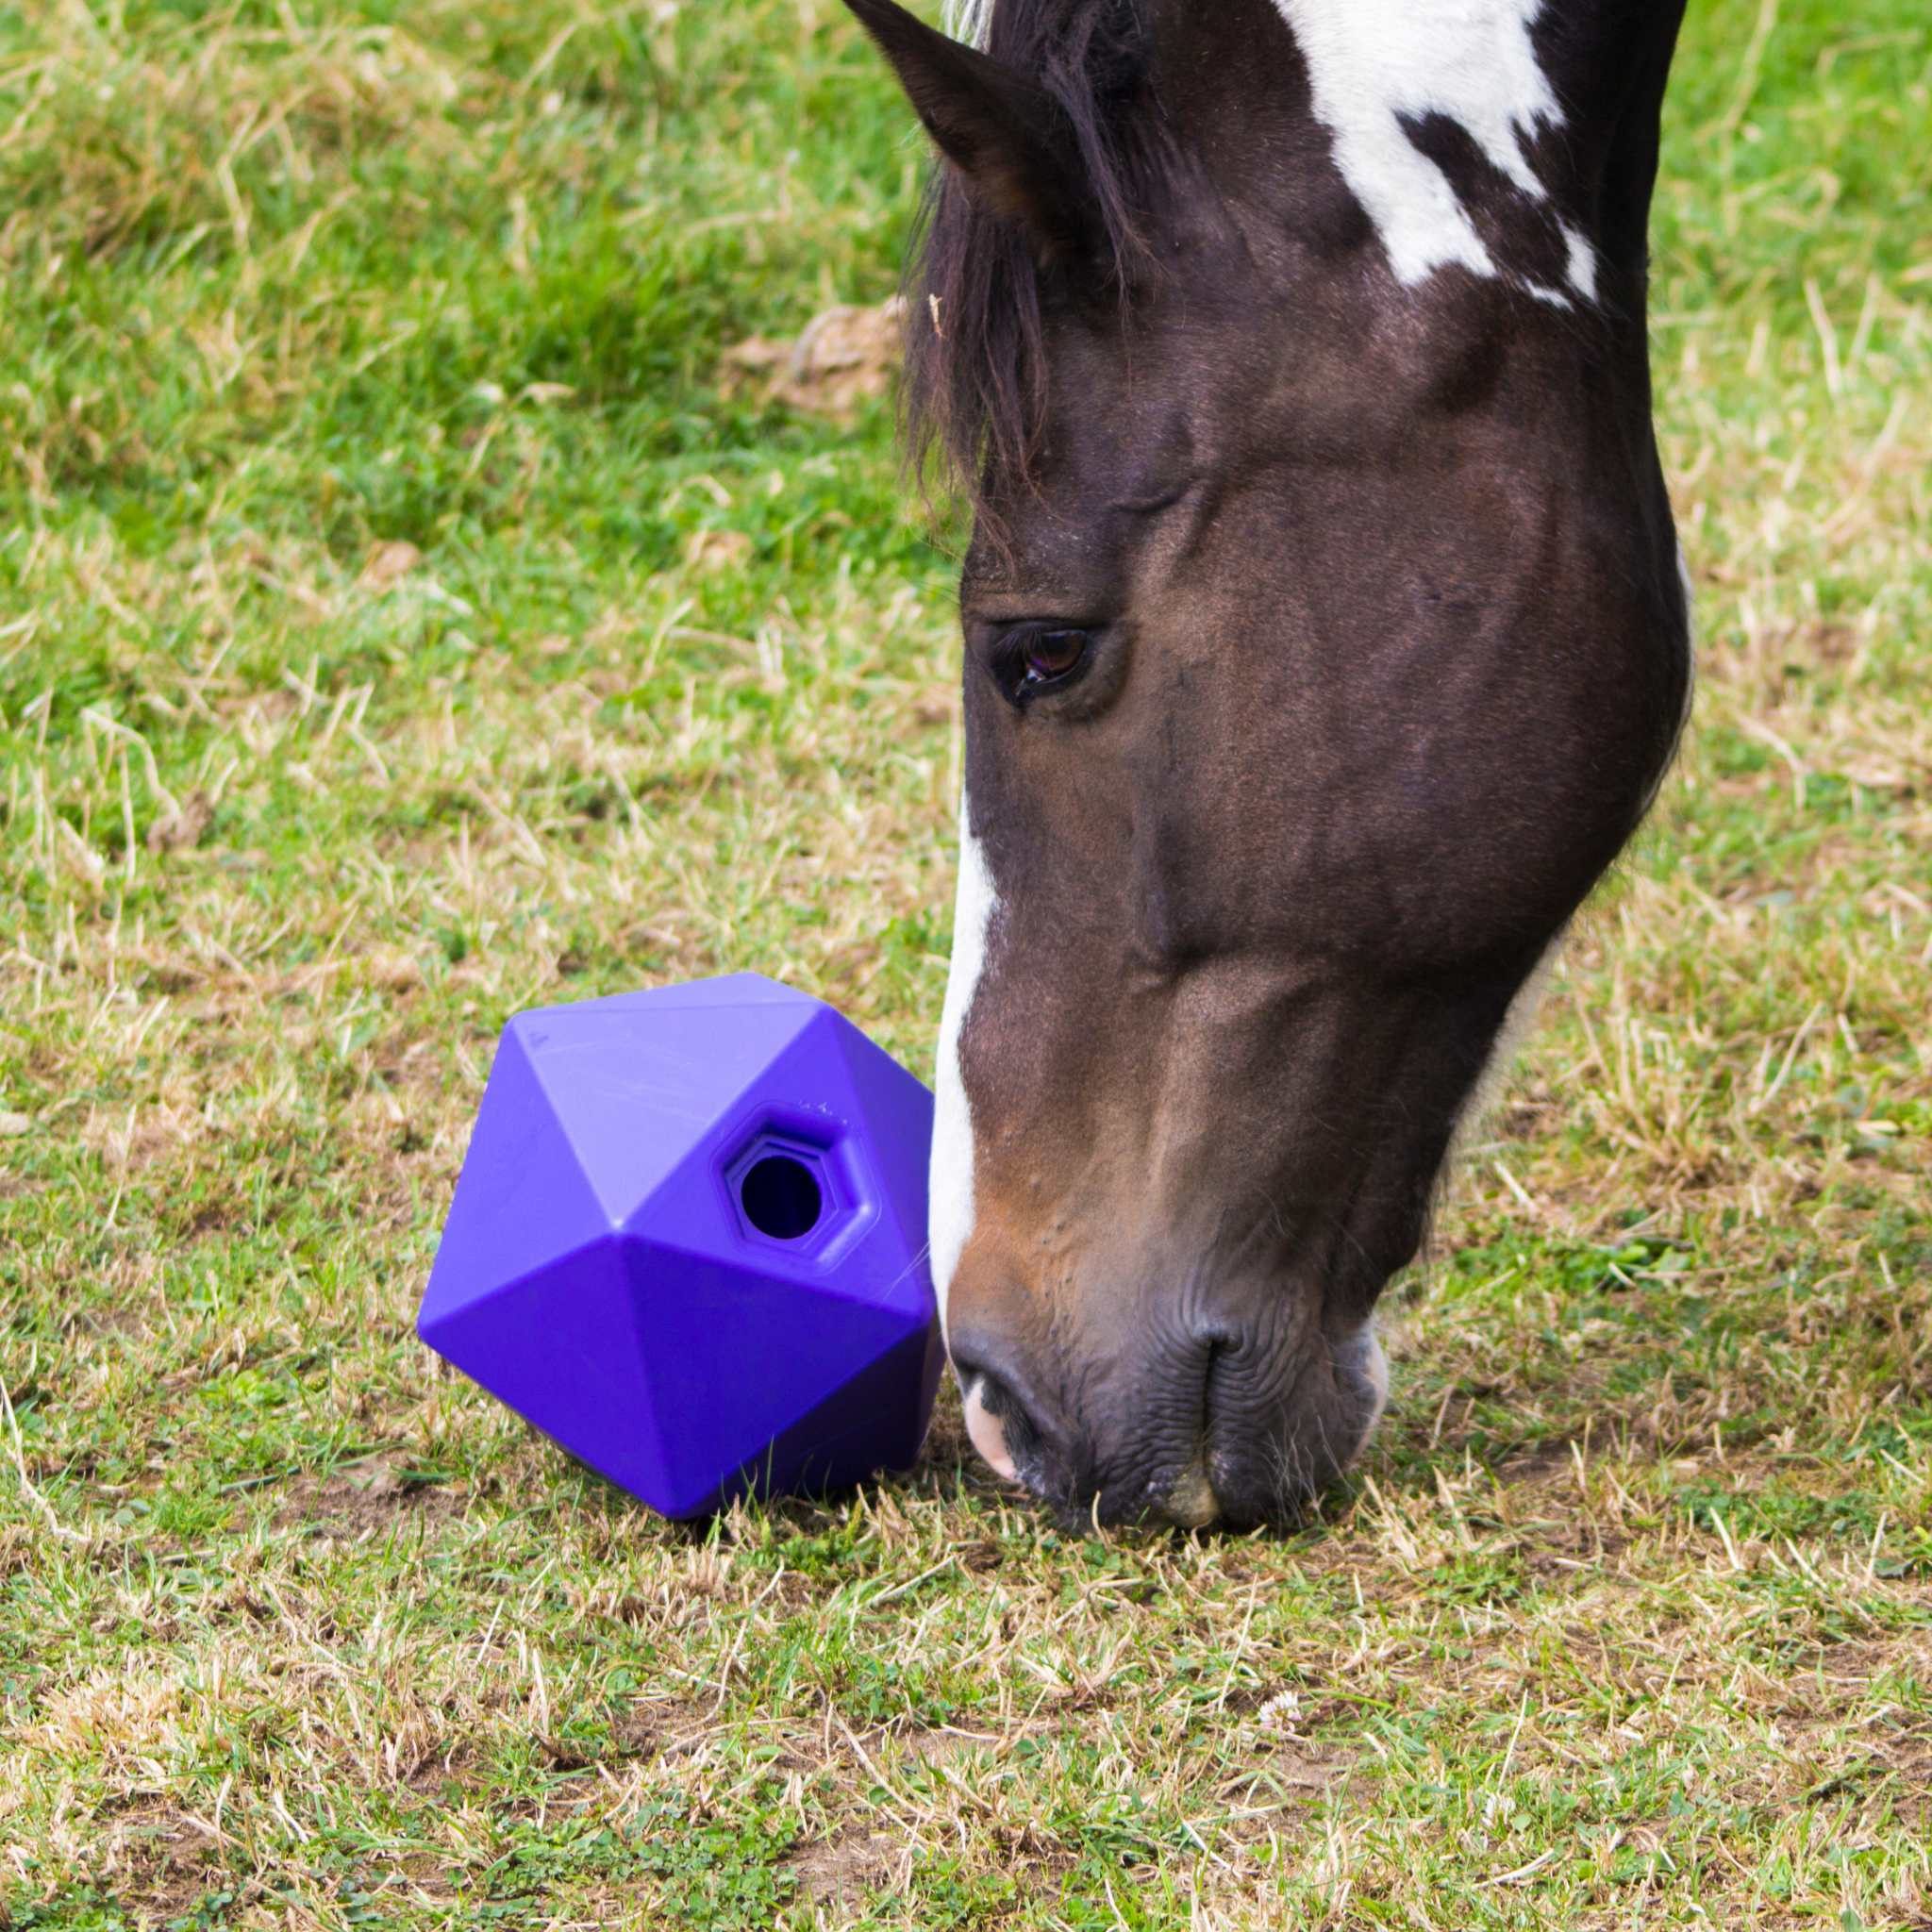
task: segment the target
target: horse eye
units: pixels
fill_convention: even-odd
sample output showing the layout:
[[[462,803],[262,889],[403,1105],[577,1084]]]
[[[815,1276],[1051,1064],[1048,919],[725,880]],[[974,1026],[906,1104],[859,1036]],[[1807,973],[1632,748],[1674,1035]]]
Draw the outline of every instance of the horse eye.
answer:
[[[1070,678],[1080,669],[1088,654],[1091,634],[1082,629],[1027,627],[1011,632],[996,650],[994,669],[1008,698],[1016,703]]]
[[[1084,654],[1088,641],[1087,632],[1076,630],[1057,630],[1036,635],[1026,650],[1026,664],[1028,673],[1043,681],[1061,676],[1071,671]]]

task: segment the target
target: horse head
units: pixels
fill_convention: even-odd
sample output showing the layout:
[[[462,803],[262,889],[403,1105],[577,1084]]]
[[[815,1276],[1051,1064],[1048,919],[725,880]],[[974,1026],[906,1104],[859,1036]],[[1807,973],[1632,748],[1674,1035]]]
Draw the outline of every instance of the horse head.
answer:
[[[1373,1428],[1387,1389],[1372,1315],[1384,1283],[1416,1253],[1445,1157],[1574,912],[1637,825],[1670,758],[1689,691],[1686,595],[1651,423],[1644,318],[1646,219],[1678,0],[991,0],[974,45],[941,34],[886,0],[847,0],[891,64],[942,158],[909,291],[908,395],[915,421],[958,465],[975,511],[961,583],[966,751],[955,945],[941,1029],[931,1212],[932,1264],[974,1443],[1069,1514],[1193,1524],[1282,1520],[1338,1474]]]

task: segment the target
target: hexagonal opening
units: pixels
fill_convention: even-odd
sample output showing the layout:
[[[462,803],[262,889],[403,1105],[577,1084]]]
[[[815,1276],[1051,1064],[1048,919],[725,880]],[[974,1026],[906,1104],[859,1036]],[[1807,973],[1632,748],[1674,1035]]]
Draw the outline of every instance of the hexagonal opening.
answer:
[[[823,1122],[807,1124],[769,1112],[737,1141],[737,1150],[718,1170],[742,1236],[757,1246],[785,1251],[799,1260],[818,1264],[827,1253],[840,1249],[859,1222],[866,1219],[863,1192],[857,1188],[840,1141],[824,1144]]]
[[[758,1232],[773,1240],[789,1241],[803,1239],[818,1225],[826,1206],[815,1163],[800,1158],[796,1152],[772,1148],[763,1152],[738,1178],[739,1200],[747,1220]]]

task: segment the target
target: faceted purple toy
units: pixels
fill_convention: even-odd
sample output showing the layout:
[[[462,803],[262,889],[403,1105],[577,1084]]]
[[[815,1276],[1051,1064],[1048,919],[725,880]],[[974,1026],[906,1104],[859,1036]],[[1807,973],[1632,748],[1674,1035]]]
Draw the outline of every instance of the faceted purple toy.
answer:
[[[592,1468],[671,1517],[708,1512],[739,1494],[824,1490],[914,1460],[931,1411],[942,1353],[925,1255],[926,1174],[933,1100],[924,1087],[827,1005],[752,973],[517,1014],[506,1026],[417,1322],[422,1340]]]

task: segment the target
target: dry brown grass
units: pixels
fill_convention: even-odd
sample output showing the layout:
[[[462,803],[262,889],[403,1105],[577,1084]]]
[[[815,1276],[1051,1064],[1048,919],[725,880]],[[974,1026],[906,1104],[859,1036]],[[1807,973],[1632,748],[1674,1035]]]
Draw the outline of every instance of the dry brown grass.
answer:
[[[906,536],[876,407],[847,435],[691,387],[727,344],[888,292],[891,237],[866,200],[903,124],[827,4],[721,11],[399,17],[18,18],[4,63],[11,534],[0,543],[1,856],[10,908],[0,922],[0,1868],[16,1924],[1352,1925],[1925,1924],[1932,1754],[1932,1250],[1926,1243],[1932,758],[1924,705],[1932,372],[1908,156],[1890,208],[1860,201],[1859,170],[1926,101],[1808,16],[1777,22],[1752,92],[1737,8],[1697,14],[1667,174],[1657,339],[1663,430],[1704,619],[1704,690],[1681,772],[1639,850],[1583,919],[1538,1033],[1420,1271],[1389,1298],[1398,1403],[1352,1489],[1295,1537],[1067,1540],[974,1464],[950,1399],[909,1477],[681,1529],[627,1506],[422,1352],[409,1324],[499,1024],[519,1005],[750,965],[828,994],[914,1066],[927,1059],[942,978],[958,748],[945,565]],[[597,334],[626,276],[657,291],[635,333]],[[460,282],[474,340],[423,291]],[[679,237],[608,217],[681,208]],[[871,266],[828,291],[820,259]],[[552,327],[577,363],[528,351]]]

